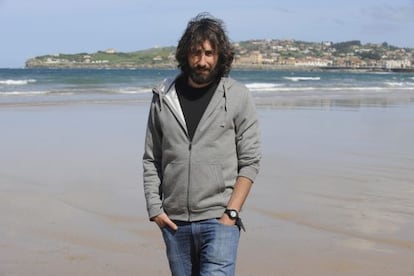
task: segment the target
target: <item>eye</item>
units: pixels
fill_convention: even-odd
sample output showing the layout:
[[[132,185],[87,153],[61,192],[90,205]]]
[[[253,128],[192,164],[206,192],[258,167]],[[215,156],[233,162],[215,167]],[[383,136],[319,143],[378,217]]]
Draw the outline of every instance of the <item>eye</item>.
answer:
[[[206,56],[210,57],[214,55],[214,51],[212,50],[207,50],[204,52],[205,56]]]
[[[199,57],[203,56],[203,55],[207,57],[211,57],[214,56],[215,53],[214,50],[210,50],[196,49],[197,50],[192,50],[191,53],[192,56]]]
[[[202,56],[203,52],[202,50],[196,50],[192,53],[196,56]]]

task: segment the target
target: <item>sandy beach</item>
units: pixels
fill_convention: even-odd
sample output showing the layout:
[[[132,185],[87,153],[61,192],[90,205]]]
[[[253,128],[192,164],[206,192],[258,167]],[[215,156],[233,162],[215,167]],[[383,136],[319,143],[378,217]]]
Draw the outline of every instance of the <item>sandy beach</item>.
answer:
[[[405,104],[371,107],[358,106],[334,107],[321,106],[278,108],[262,107],[258,109],[262,131],[263,153],[262,168],[242,213],[247,229],[242,235],[238,259],[237,275],[291,275],[326,276],[337,275],[414,276],[414,104]],[[148,105],[140,103],[117,104],[77,104],[37,106],[0,106],[0,276],[29,275],[34,276],[63,275],[170,275],[160,232],[147,218],[142,187],[142,169],[141,160]]]

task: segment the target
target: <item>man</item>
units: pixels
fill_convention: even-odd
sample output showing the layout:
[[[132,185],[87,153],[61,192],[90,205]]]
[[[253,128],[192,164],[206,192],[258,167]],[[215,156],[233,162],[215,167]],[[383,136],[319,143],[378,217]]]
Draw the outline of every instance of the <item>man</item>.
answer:
[[[254,103],[248,90],[243,85],[228,77],[233,59],[234,52],[225,32],[221,21],[206,14],[201,14],[190,21],[178,45],[176,55],[181,74],[173,79],[164,81],[159,87],[155,88],[148,121],[143,161],[144,169],[144,188],[149,218],[161,228],[167,251],[167,255],[172,275],[234,275],[240,228],[244,228],[238,215],[244,203],[259,169],[260,154],[259,131]]]

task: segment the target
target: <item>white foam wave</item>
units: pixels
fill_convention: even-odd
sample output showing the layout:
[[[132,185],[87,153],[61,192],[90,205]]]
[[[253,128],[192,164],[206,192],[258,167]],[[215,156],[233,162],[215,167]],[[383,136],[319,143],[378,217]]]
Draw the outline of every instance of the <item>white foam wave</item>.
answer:
[[[289,80],[296,82],[301,81],[315,81],[320,80],[320,77],[283,77],[284,79]]]
[[[9,80],[0,80],[0,85],[26,85],[31,83],[35,83],[36,81],[35,79],[31,79],[19,80],[7,79]]]
[[[272,91],[276,90],[282,86],[283,86],[283,84],[269,83],[249,83],[245,85],[249,90],[254,91]]]
[[[390,86],[394,86],[401,87],[405,85],[405,83],[403,82],[385,82],[386,85]]]
[[[48,91],[11,91],[9,92],[0,92],[0,96],[30,96],[45,95],[51,93]]]
[[[386,85],[392,87],[398,87],[413,86],[414,84],[414,83],[410,82],[385,82]]]
[[[300,91],[312,91],[320,89],[321,88],[311,87],[277,87],[279,88],[274,88],[271,90],[260,90],[263,92],[283,92]],[[256,91],[259,92],[261,91]]]
[[[395,90],[402,91],[414,91],[414,86],[406,87],[408,86],[400,87],[386,87],[372,86],[368,87],[364,86],[356,87],[317,87],[307,86],[305,87],[276,87],[269,89],[261,89],[251,90],[252,92],[259,93],[281,93],[298,92],[317,91],[330,93],[329,92],[386,92],[397,91]]]
[[[123,94],[139,94],[150,93],[152,90],[149,88],[125,88],[117,91],[118,93]]]

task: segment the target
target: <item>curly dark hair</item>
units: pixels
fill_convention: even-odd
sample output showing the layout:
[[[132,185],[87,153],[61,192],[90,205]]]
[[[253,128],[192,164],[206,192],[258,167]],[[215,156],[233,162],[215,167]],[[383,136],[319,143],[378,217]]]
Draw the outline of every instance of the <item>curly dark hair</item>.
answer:
[[[231,69],[231,65],[234,58],[234,49],[228,38],[225,30],[223,21],[214,17],[207,13],[201,13],[191,20],[190,20],[184,33],[179,41],[175,56],[178,63],[178,67],[183,72],[187,74],[191,71],[188,62],[188,54],[198,46],[203,44],[207,40],[210,42],[214,50],[218,52],[218,59],[217,68],[219,77],[228,75]]]

